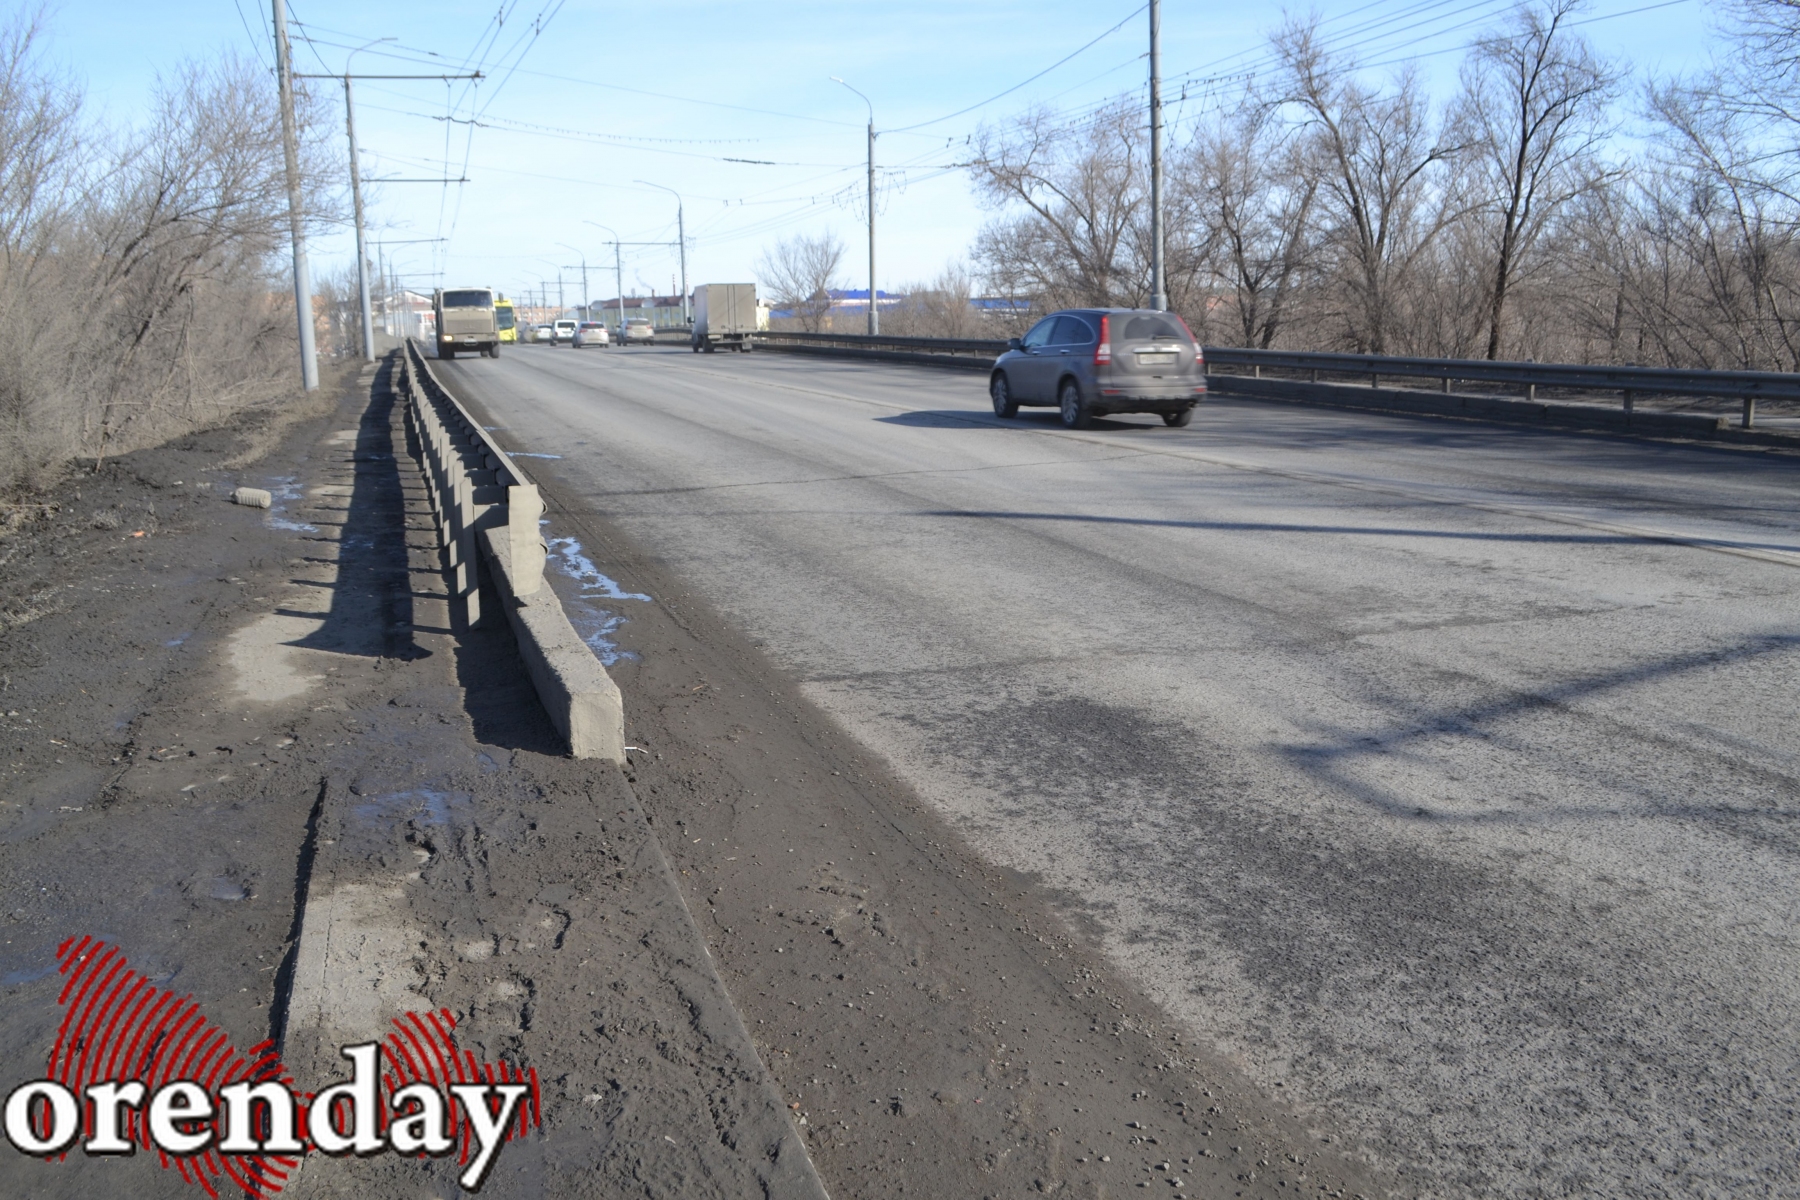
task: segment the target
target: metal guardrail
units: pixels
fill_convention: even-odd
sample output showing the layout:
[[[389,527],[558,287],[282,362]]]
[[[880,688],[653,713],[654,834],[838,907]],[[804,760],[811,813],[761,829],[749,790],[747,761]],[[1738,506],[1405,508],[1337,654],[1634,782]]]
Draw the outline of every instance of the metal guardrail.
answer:
[[[1623,411],[1632,413],[1637,398],[1647,395],[1740,399],[1743,406],[1743,428],[1753,427],[1757,399],[1800,399],[1800,374],[1622,366],[1597,366],[1400,357],[1393,356],[1207,347],[1204,352],[1210,374],[1220,367],[1246,368],[1257,378],[1266,369],[1309,373],[1311,382],[1321,382],[1321,374],[1366,376],[1372,388],[1383,378],[1425,378],[1438,381],[1444,394],[1458,381],[1521,386],[1525,399],[1535,400],[1537,387],[1621,393]]]
[[[1366,377],[1373,388],[1383,379],[1434,379],[1447,394],[1457,381],[1518,386],[1526,400],[1536,401],[1537,388],[1620,393],[1624,413],[1633,413],[1637,399],[1651,395],[1732,399],[1742,401],[1742,427],[1753,428],[1758,399],[1800,400],[1800,374],[1788,373],[1622,366],[1523,363],[1339,353],[1279,351],[1208,346],[1202,350],[1209,375],[1227,367],[1261,377],[1264,370],[1304,373],[1316,384],[1326,375]],[[773,348],[860,355],[892,361],[933,362],[973,367],[986,365],[1009,347],[1003,339],[955,339],[773,331],[758,335],[758,341]]]

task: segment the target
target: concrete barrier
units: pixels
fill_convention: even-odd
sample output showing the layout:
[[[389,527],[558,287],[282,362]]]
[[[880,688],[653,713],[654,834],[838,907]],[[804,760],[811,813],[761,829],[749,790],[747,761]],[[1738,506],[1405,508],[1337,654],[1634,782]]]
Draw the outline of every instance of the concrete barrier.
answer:
[[[602,758],[622,764],[626,761],[622,694],[570,622],[554,592],[544,586],[520,595],[514,587],[530,580],[530,557],[536,557],[536,573],[541,580],[543,565],[541,553],[529,557],[515,573],[512,532],[504,527],[481,528],[478,535],[499,598],[540,701],[577,758]]]
[[[575,757],[626,762],[622,694],[572,626],[553,591],[543,585],[546,551],[539,524],[544,508],[537,487],[441,384],[416,346],[409,342],[399,355],[397,384],[428,485],[426,489],[438,527],[441,558],[457,617],[471,628],[497,616],[483,611],[480,584],[485,575],[512,630],[541,704]]]

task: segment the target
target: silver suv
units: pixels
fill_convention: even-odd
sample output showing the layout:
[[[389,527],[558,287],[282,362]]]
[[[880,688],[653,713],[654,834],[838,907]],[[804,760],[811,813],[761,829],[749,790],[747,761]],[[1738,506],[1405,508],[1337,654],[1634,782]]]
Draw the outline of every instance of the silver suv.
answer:
[[[1063,424],[1071,429],[1085,428],[1093,417],[1117,413],[1155,412],[1170,426],[1188,426],[1194,405],[1206,392],[1202,350],[1176,314],[1147,310],[1117,309],[1080,309],[1053,313],[1034,325],[1023,338],[1010,339],[1009,349],[996,360],[990,378],[990,394],[996,416],[1011,419],[1022,405],[1059,407]]]

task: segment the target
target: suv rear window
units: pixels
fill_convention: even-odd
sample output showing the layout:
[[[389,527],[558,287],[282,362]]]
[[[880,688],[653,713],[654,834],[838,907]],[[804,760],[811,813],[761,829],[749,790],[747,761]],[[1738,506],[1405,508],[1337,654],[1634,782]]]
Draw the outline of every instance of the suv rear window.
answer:
[[[1051,345],[1083,345],[1093,342],[1096,336],[1092,327],[1081,317],[1070,315],[1064,315],[1058,318],[1050,340]]]
[[[1150,315],[1133,316],[1126,322],[1122,339],[1128,341],[1173,339],[1185,342],[1187,338],[1173,322],[1163,317]]]
[[[442,306],[446,308],[489,307],[494,303],[492,293],[485,290],[455,290],[443,292]]]

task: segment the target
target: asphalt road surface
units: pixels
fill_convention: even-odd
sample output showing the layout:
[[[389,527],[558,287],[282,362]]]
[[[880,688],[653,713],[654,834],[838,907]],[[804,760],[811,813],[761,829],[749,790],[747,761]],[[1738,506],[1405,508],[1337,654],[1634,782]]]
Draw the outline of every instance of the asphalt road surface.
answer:
[[[532,347],[492,360],[439,364],[447,383],[489,412],[509,448],[546,456],[529,463],[560,501],[605,516],[764,647],[815,702],[949,818],[994,863],[1034,876],[1103,936],[1116,964],[1179,1020],[1277,1096],[1341,1129],[1369,1160],[1421,1195],[1800,1195],[1795,1113],[1800,1097],[1800,954],[1793,936],[1800,879],[1800,731],[1793,720],[1800,641],[1800,460],[1787,456],[1215,399],[1183,431],[1128,417],[1070,434],[1042,409],[1005,423],[990,416],[980,375],[763,354],[701,357],[667,349],[576,353]]]

